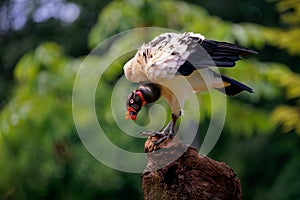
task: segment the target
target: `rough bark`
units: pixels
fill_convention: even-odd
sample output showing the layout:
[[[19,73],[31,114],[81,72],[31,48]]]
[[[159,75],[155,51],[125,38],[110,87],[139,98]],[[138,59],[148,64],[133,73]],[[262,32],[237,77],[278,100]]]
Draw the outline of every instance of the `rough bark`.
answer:
[[[216,161],[206,156],[200,155],[197,149],[192,147],[188,147],[175,137],[166,141],[157,148],[152,144],[157,138],[153,137],[149,137],[145,144],[145,151],[148,155],[148,164],[142,175],[142,188],[145,200],[156,200],[160,199],[167,200],[183,199],[194,200],[198,199],[201,200],[237,200],[241,199],[241,183],[233,170],[223,162]]]

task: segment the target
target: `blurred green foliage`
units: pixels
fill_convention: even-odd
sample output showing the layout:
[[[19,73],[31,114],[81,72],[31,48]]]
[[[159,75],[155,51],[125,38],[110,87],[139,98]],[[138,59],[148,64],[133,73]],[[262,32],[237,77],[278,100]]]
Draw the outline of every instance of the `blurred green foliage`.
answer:
[[[296,61],[300,56],[300,29],[299,25],[300,13],[298,0],[259,1],[228,1],[231,10],[217,16],[210,13],[217,7],[216,12],[226,8],[221,8],[218,0],[198,2],[200,6],[185,1],[127,0],[105,1],[99,4],[94,1],[75,0],[81,7],[81,16],[71,25],[65,26],[52,19],[41,23],[35,23],[29,20],[22,30],[2,32],[1,38],[10,38],[11,40],[0,39],[1,46],[1,74],[0,87],[1,100],[0,127],[0,199],[124,199],[141,199],[140,175],[122,173],[105,166],[94,159],[83,146],[76,132],[72,116],[72,92],[75,75],[89,51],[111,35],[134,28],[149,26],[160,26],[182,32],[189,31],[199,32],[207,38],[235,42],[257,50],[260,54],[239,62],[235,69],[221,69],[222,73],[241,81],[252,87],[256,93],[252,94],[244,93],[234,98],[228,98],[226,122],[221,138],[209,156],[217,160],[224,161],[236,171],[242,182],[244,199],[299,199],[300,175],[299,169],[300,141],[300,68]],[[144,140],[126,136],[114,123],[110,106],[111,93],[115,83],[123,75],[122,66],[131,55],[124,55],[112,65],[99,82],[102,88],[97,89],[96,104],[98,117],[104,129],[113,132],[108,137],[121,147],[136,151],[141,151]],[[264,13],[264,5],[269,9],[265,11],[279,17],[278,22],[271,19],[247,20],[251,13],[245,13],[241,17],[232,14],[242,8],[245,12],[250,4],[254,13]],[[210,102],[208,94],[200,94],[201,108],[200,131],[210,122]],[[104,59],[123,45],[122,41],[114,41],[100,59]],[[132,42],[136,38],[127,38]]]
[[[75,74],[80,64],[79,60],[64,55],[60,46],[54,43],[47,42],[39,46],[35,51],[25,54],[18,63],[15,70],[15,78],[17,82],[12,97],[1,113],[0,158],[1,162],[0,189],[1,198],[6,199],[41,199],[45,198],[54,199],[90,199],[96,196],[119,199],[121,191],[126,189],[131,190],[131,179],[138,181],[137,175],[123,180],[125,176],[100,164],[84,149],[76,133],[72,116],[72,90]],[[139,195],[132,192],[130,196],[134,198]]]

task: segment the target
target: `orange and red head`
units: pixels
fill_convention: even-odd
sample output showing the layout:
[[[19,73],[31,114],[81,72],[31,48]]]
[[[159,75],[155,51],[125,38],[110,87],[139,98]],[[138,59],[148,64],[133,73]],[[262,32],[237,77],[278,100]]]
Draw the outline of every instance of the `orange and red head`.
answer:
[[[150,83],[144,83],[140,85],[138,89],[134,91],[128,96],[127,105],[126,119],[128,120],[130,117],[132,120],[136,120],[138,112],[139,112],[144,105],[148,103],[152,103],[156,101],[160,98],[161,94],[161,88],[158,84]]]
[[[134,90],[128,97],[127,106],[126,119],[127,121],[130,117],[132,120],[136,120],[138,112],[142,109],[141,108],[148,102],[146,102],[142,93],[140,90]]]

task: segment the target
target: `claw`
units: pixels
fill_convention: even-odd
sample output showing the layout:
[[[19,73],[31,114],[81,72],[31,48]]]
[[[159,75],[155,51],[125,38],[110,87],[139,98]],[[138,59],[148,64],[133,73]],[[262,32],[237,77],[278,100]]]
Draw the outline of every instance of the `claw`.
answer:
[[[162,132],[154,131],[150,131],[152,130],[148,131],[142,131],[141,134],[145,136],[156,137],[162,137]]]
[[[155,131],[149,131],[141,132],[142,135],[147,136],[149,137],[147,141],[151,142],[149,147],[148,147],[144,150],[147,152],[151,151],[150,152],[163,148],[161,147],[165,145],[162,143],[167,143],[165,144],[166,146],[168,142],[165,142],[172,138],[175,134],[175,130],[174,129],[176,122],[176,121],[179,116],[172,114],[172,119],[168,124],[163,130],[159,132]]]
[[[162,137],[153,142],[155,146],[158,146],[164,142],[168,139],[172,137],[171,135],[163,135]]]
[[[157,147],[158,149],[160,148],[159,145],[160,145],[166,141],[167,140],[173,137],[174,135],[174,133],[172,131],[168,130],[169,131],[164,130],[160,132],[156,131],[145,131],[140,133],[145,136],[152,137],[157,140],[153,141],[153,145]]]

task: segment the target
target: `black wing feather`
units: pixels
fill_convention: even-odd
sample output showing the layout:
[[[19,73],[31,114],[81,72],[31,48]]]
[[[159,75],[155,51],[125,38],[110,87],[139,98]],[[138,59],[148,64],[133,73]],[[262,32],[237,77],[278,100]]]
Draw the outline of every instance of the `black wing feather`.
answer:
[[[193,71],[197,70],[190,62],[186,60],[184,63],[184,64],[181,65],[177,71],[180,75],[186,76],[190,75]]]
[[[186,62],[182,65],[180,67],[177,71],[182,75],[187,76],[191,74],[195,70],[201,68],[205,68],[214,66],[221,67],[231,67],[235,66],[236,62],[242,58],[240,57],[245,57],[254,54],[258,53],[255,51],[239,45],[225,42],[221,42],[210,40],[204,39],[200,44],[203,48],[198,49],[195,53],[190,56]],[[205,53],[202,51],[206,51]]]
[[[225,42],[221,42],[210,40],[206,40],[206,39],[202,41],[201,45],[207,52],[216,65],[216,66],[221,67],[232,67],[234,66],[236,61],[240,60],[240,57],[245,57],[252,54],[257,54],[257,52],[253,50],[244,47],[236,44],[233,44]]]
[[[242,58],[240,57],[245,57],[253,54],[257,54],[257,52],[253,50],[238,45],[225,42],[221,42],[210,40],[204,40],[199,43],[203,48],[197,49],[195,53],[191,55],[179,68],[177,71],[180,75],[186,76],[190,75],[194,71],[200,68],[204,68],[216,66],[219,67],[231,67],[235,66],[236,62]],[[249,87],[231,78],[216,73],[216,76],[220,76],[224,82],[228,83],[230,84],[222,89],[216,89],[218,90],[226,94],[226,95],[233,96],[243,91],[247,91],[253,94],[253,90]]]

